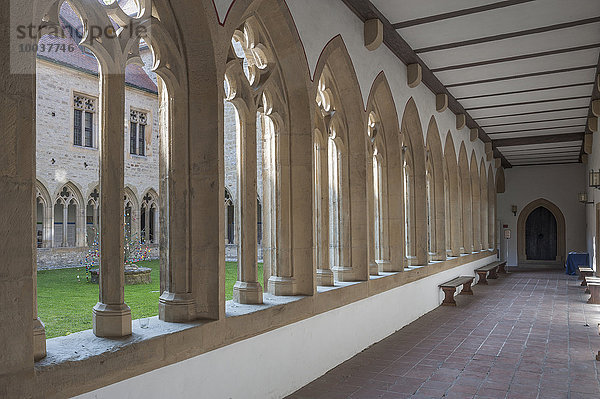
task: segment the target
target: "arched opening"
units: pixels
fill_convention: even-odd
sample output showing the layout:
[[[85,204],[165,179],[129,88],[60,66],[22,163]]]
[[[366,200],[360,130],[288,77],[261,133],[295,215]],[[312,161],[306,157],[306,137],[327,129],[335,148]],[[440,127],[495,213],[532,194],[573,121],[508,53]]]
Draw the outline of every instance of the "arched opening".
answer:
[[[481,202],[480,198],[481,194],[479,172],[479,167],[474,149],[471,154],[470,168],[471,172],[471,193],[472,221],[471,228],[472,234],[473,252],[481,252],[481,223],[480,218]]]
[[[458,169],[457,158],[454,142],[450,131],[446,136],[444,152],[445,186],[447,193],[445,197],[446,216],[446,234],[449,244],[448,248],[450,249],[449,256],[458,257],[461,253],[461,247],[463,247],[462,234],[462,193],[460,185],[461,181],[460,173]]]
[[[226,224],[225,229],[225,240],[227,245],[233,245],[235,241],[235,209],[234,202],[229,191],[226,188],[225,193],[225,220]]]
[[[406,105],[401,124],[404,161],[404,182],[405,186],[404,199],[405,216],[407,233],[405,237],[408,242],[406,247],[409,266],[420,266],[427,265],[429,256],[427,245],[428,241],[427,220],[428,208],[427,210],[426,155],[423,134],[418,110],[415,101],[411,98]]]
[[[530,265],[538,265],[556,267],[562,267],[566,258],[566,227],[564,215],[555,204],[545,199],[541,198],[530,203],[519,213],[517,224],[517,250],[519,266]]]
[[[461,253],[469,254],[469,253],[473,252],[473,235],[472,231],[473,221],[472,209],[471,178],[471,171],[469,167],[469,162],[467,157],[465,144],[462,142],[460,147],[458,159],[458,170],[460,174],[459,185],[460,207],[462,214],[460,228],[462,240],[461,245]]]
[[[552,213],[547,208],[540,206],[532,211],[527,218],[525,225],[525,237],[526,245],[525,252],[527,260],[534,260],[551,261],[556,260],[557,250],[557,224],[556,219]]]

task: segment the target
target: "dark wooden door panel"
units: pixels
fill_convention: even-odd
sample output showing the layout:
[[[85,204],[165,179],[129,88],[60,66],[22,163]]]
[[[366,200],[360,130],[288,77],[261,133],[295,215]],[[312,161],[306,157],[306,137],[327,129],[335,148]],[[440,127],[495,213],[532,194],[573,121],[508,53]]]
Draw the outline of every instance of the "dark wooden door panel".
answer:
[[[557,224],[554,216],[546,207],[539,207],[530,213],[526,221],[526,256],[528,260],[555,260],[557,253]]]

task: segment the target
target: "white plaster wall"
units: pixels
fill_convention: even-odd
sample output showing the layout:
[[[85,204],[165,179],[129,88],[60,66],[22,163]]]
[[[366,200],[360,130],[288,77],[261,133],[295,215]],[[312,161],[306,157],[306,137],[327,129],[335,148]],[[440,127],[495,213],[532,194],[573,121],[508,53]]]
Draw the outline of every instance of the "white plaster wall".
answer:
[[[587,167],[583,170],[582,170],[585,187],[586,188],[579,191],[587,191],[588,195],[588,201],[595,203],[585,206],[586,214],[586,244],[587,252],[589,253],[591,266],[596,270],[598,270],[600,259],[596,259],[596,253],[595,249],[598,244],[598,233],[596,230],[596,204],[600,202],[600,192],[596,189],[588,187],[588,174],[591,169],[597,170],[600,169],[600,143],[598,140],[598,135],[595,134],[592,151],[588,158]]]
[[[287,5],[293,17],[305,50],[311,75],[313,75],[321,53],[329,41],[339,34],[345,43],[358,78],[364,106],[367,102],[372,83],[382,70],[386,75],[394,98],[399,120],[401,120],[406,104],[411,97],[415,100],[419,112],[424,139],[431,116],[435,116],[440,133],[442,146],[444,146],[447,132],[451,131],[458,157],[461,143],[464,141],[470,163],[471,153],[475,149],[478,163],[485,154],[484,144],[479,140],[470,143],[468,127],[457,132],[455,115],[449,109],[439,114],[435,109],[435,95],[423,84],[411,89],[406,82],[406,66],[384,45],[374,51],[369,51],[364,47],[363,24],[341,1],[301,0],[286,0]],[[486,171],[490,163],[486,162]]]
[[[293,392],[364,349],[388,336],[438,306],[442,302],[443,294],[438,285],[459,275],[474,275],[473,270],[495,260],[495,255],[452,269],[310,318],[157,370],[78,396],[79,399],[185,398],[189,397],[212,399],[281,398]],[[473,295],[478,296],[476,287]]]
[[[511,239],[507,240],[500,234],[502,259],[507,259],[507,266],[517,266],[517,222],[519,214],[529,203],[540,198],[547,199],[556,205],[562,212],[565,218],[566,226],[566,251],[586,251],[586,207],[577,201],[577,193],[584,191],[586,182],[585,175],[585,167],[581,164],[567,164],[563,165],[552,165],[517,167],[505,170],[505,180],[506,192],[497,196],[497,215],[500,226],[506,223],[511,231]],[[517,216],[512,216],[511,205],[516,205],[518,209]]]

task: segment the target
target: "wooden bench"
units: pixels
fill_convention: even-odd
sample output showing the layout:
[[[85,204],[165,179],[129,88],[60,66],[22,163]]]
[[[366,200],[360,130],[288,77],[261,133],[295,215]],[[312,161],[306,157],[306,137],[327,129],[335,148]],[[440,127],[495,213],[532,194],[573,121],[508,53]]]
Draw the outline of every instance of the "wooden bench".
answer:
[[[586,288],[585,293],[590,293],[589,287],[589,284],[594,283],[600,283],[600,277],[590,276],[586,276],[584,279],[585,284]]]
[[[479,276],[479,280],[477,284],[487,285],[488,271],[489,273],[489,279],[498,279],[497,271],[499,267],[501,262],[495,262],[479,268],[474,270]]]
[[[587,303],[592,304],[600,304],[600,281],[593,281],[595,282],[590,281],[589,283],[588,281],[588,288],[589,292],[591,295],[587,302]]]
[[[474,277],[466,276],[461,276],[456,278],[445,283],[439,285],[442,289],[444,291],[445,297],[441,305],[450,306],[456,306],[456,303],[454,299],[454,295],[457,287],[462,286],[464,287],[460,293],[462,295],[473,295],[471,287]]]
[[[581,285],[584,286],[586,285],[585,280],[586,277],[592,277],[594,273],[594,270],[588,267],[579,267],[578,270],[579,270],[580,278],[582,281]]]
[[[507,272],[505,268],[506,266],[507,261],[499,261],[498,269],[498,273],[505,274],[507,274]]]

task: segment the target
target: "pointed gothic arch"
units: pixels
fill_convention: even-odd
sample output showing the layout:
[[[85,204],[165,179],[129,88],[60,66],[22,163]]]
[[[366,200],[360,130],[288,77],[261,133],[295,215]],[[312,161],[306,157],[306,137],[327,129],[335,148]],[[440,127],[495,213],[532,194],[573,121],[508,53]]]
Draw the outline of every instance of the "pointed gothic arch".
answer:
[[[481,203],[480,199],[481,193],[479,181],[479,166],[476,155],[474,150],[472,150],[471,155],[470,166],[471,188],[472,212],[472,222],[471,227],[473,239],[473,252],[477,252],[481,251],[481,230],[480,213]]]
[[[458,159],[458,167],[460,174],[460,190],[461,194],[462,226],[461,231],[462,239],[461,252],[467,254],[473,252],[473,235],[472,231],[473,221],[472,207],[471,180],[471,173],[467,156],[466,149],[464,142],[461,142]]]
[[[489,226],[488,223],[489,208],[487,187],[488,178],[487,180],[487,173],[486,169],[485,160],[482,158],[480,162],[479,170],[480,182],[480,231],[481,239],[480,237],[481,246],[482,250],[488,250],[490,247],[488,243],[488,230]]]
[[[496,236],[497,232],[496,221],[496,193],[494,177],[494,172],[491,163],[488,168],[488,238],[489,248],[493,249],[497,248],[496,243]]]
[[[36,191],[35,204],[36,218],[35,216],[36,232],[36,246],[39,248],[47,248],[52,247],[53,239],[53,207],[49,192],[45,186],[40,180],[36,179],[35,186]]]
[[[410,253],[409,265],[427,265],[428,261],[427,244],[427,221],[426,198],[426,170],[423,132],[417,107],[414,99],[410,98],[406,105],[402,118],[401,128],[406,169],[410,175],[404,179],[409,185],[404,197],[408,204],[405,208],[410,213],[409,234],[405,235],[411,240],[409,247],[414,252]]]
[[[363,178],[350,180],[350,176],[364,176],[366,167],[365,162],[366,152],[363,127],[367,125],[360,90],[352,62],[341,36],[337,36],[327,44],[315,69],[314,98],[317,98],[317,107],[321,109],[322,122],[317,122],[325,125],[329,148],[330,203],[332,211],[329,215],[331,231],[329,235],[330,249],[330,261],[335,278],[339,281],[359,281],[368,279],[367,229],[364,220],[367,213],[366,200],[366,182]]]
[[[427,157],[431,167],[432,178],[429,183],[430,187],[429,199],[432,204],[430,204],[430,212],[431,234],[434,235],[432,251],[432,260],[442,261],[446,259],[446,225],[447,220],[446,215],[446,205],[444,183],[444,161],[439,131],[434,115],[432,116],[429,123],[426,140]]]
[[[448,211],[446,215],[446,221],[447,227],[446,232],[449,233],[448,247],[450,256],[456,257],[460,256],[462,244],[462,193],[459,189],[460,183],[460,177],[458,168],[457,157],[451,132],[448,130],[444,148],[444,157],[446,176],[445,182],[447,195],[446,198],[446,208]]]
[[[402,245],[403,229],[402,198],[402,184],[393,184],[394,181],[402,181],[401,146],[398,116],[393,96],[385,73],[381,72],[374,81],[367,102],[367,115],[375,114],[377,118],[373,120],[373,124],[366,129],[373,128],[377,130],[376,136],[380,136],[378,152],[383,153],[383,162],[377,166],[385,166],[381,170],[381,179],[382,193],[386,193],[381,197],[380,206],[382,210],[382,234],[386,235],[382,243],[383,250],[378,261],[379,269],[384,272],[397,271],[402,271],[405,265],[404,258],[404,245]],[[368,139],[368,143],[375,144],[376,140]],[[369,160],[368,156],[366,165],[370,165]]]
[[[565,218],[559,207],[552,202],[544,198],[540,198],[531,202],[523,208],[519,214],[517,222],[517,253],[519,266],[529,263],[542,263],[545,261],[534,260],[532,261],[527,259],[526,250],[526,222],[531,213],[535,210],[541,207],[552,213],[556,222],[556,260],[549,263],[555,263],[558,265],[563,265],[566,259],[566,225]]]
[[[53,231],[54,242],[53,246],[64,247],[81,247],[85,245],[85,230],[84,228],[85,214],[83,198],[80,190],[77,185],[69,181],[59,187],[54,196],[53,207],[54,233]]]
[[[499,167],[496,171],[496,177],[495,181],[496,193],[504,193],[505,191],[505,180],[504,169],[503,167]]]

